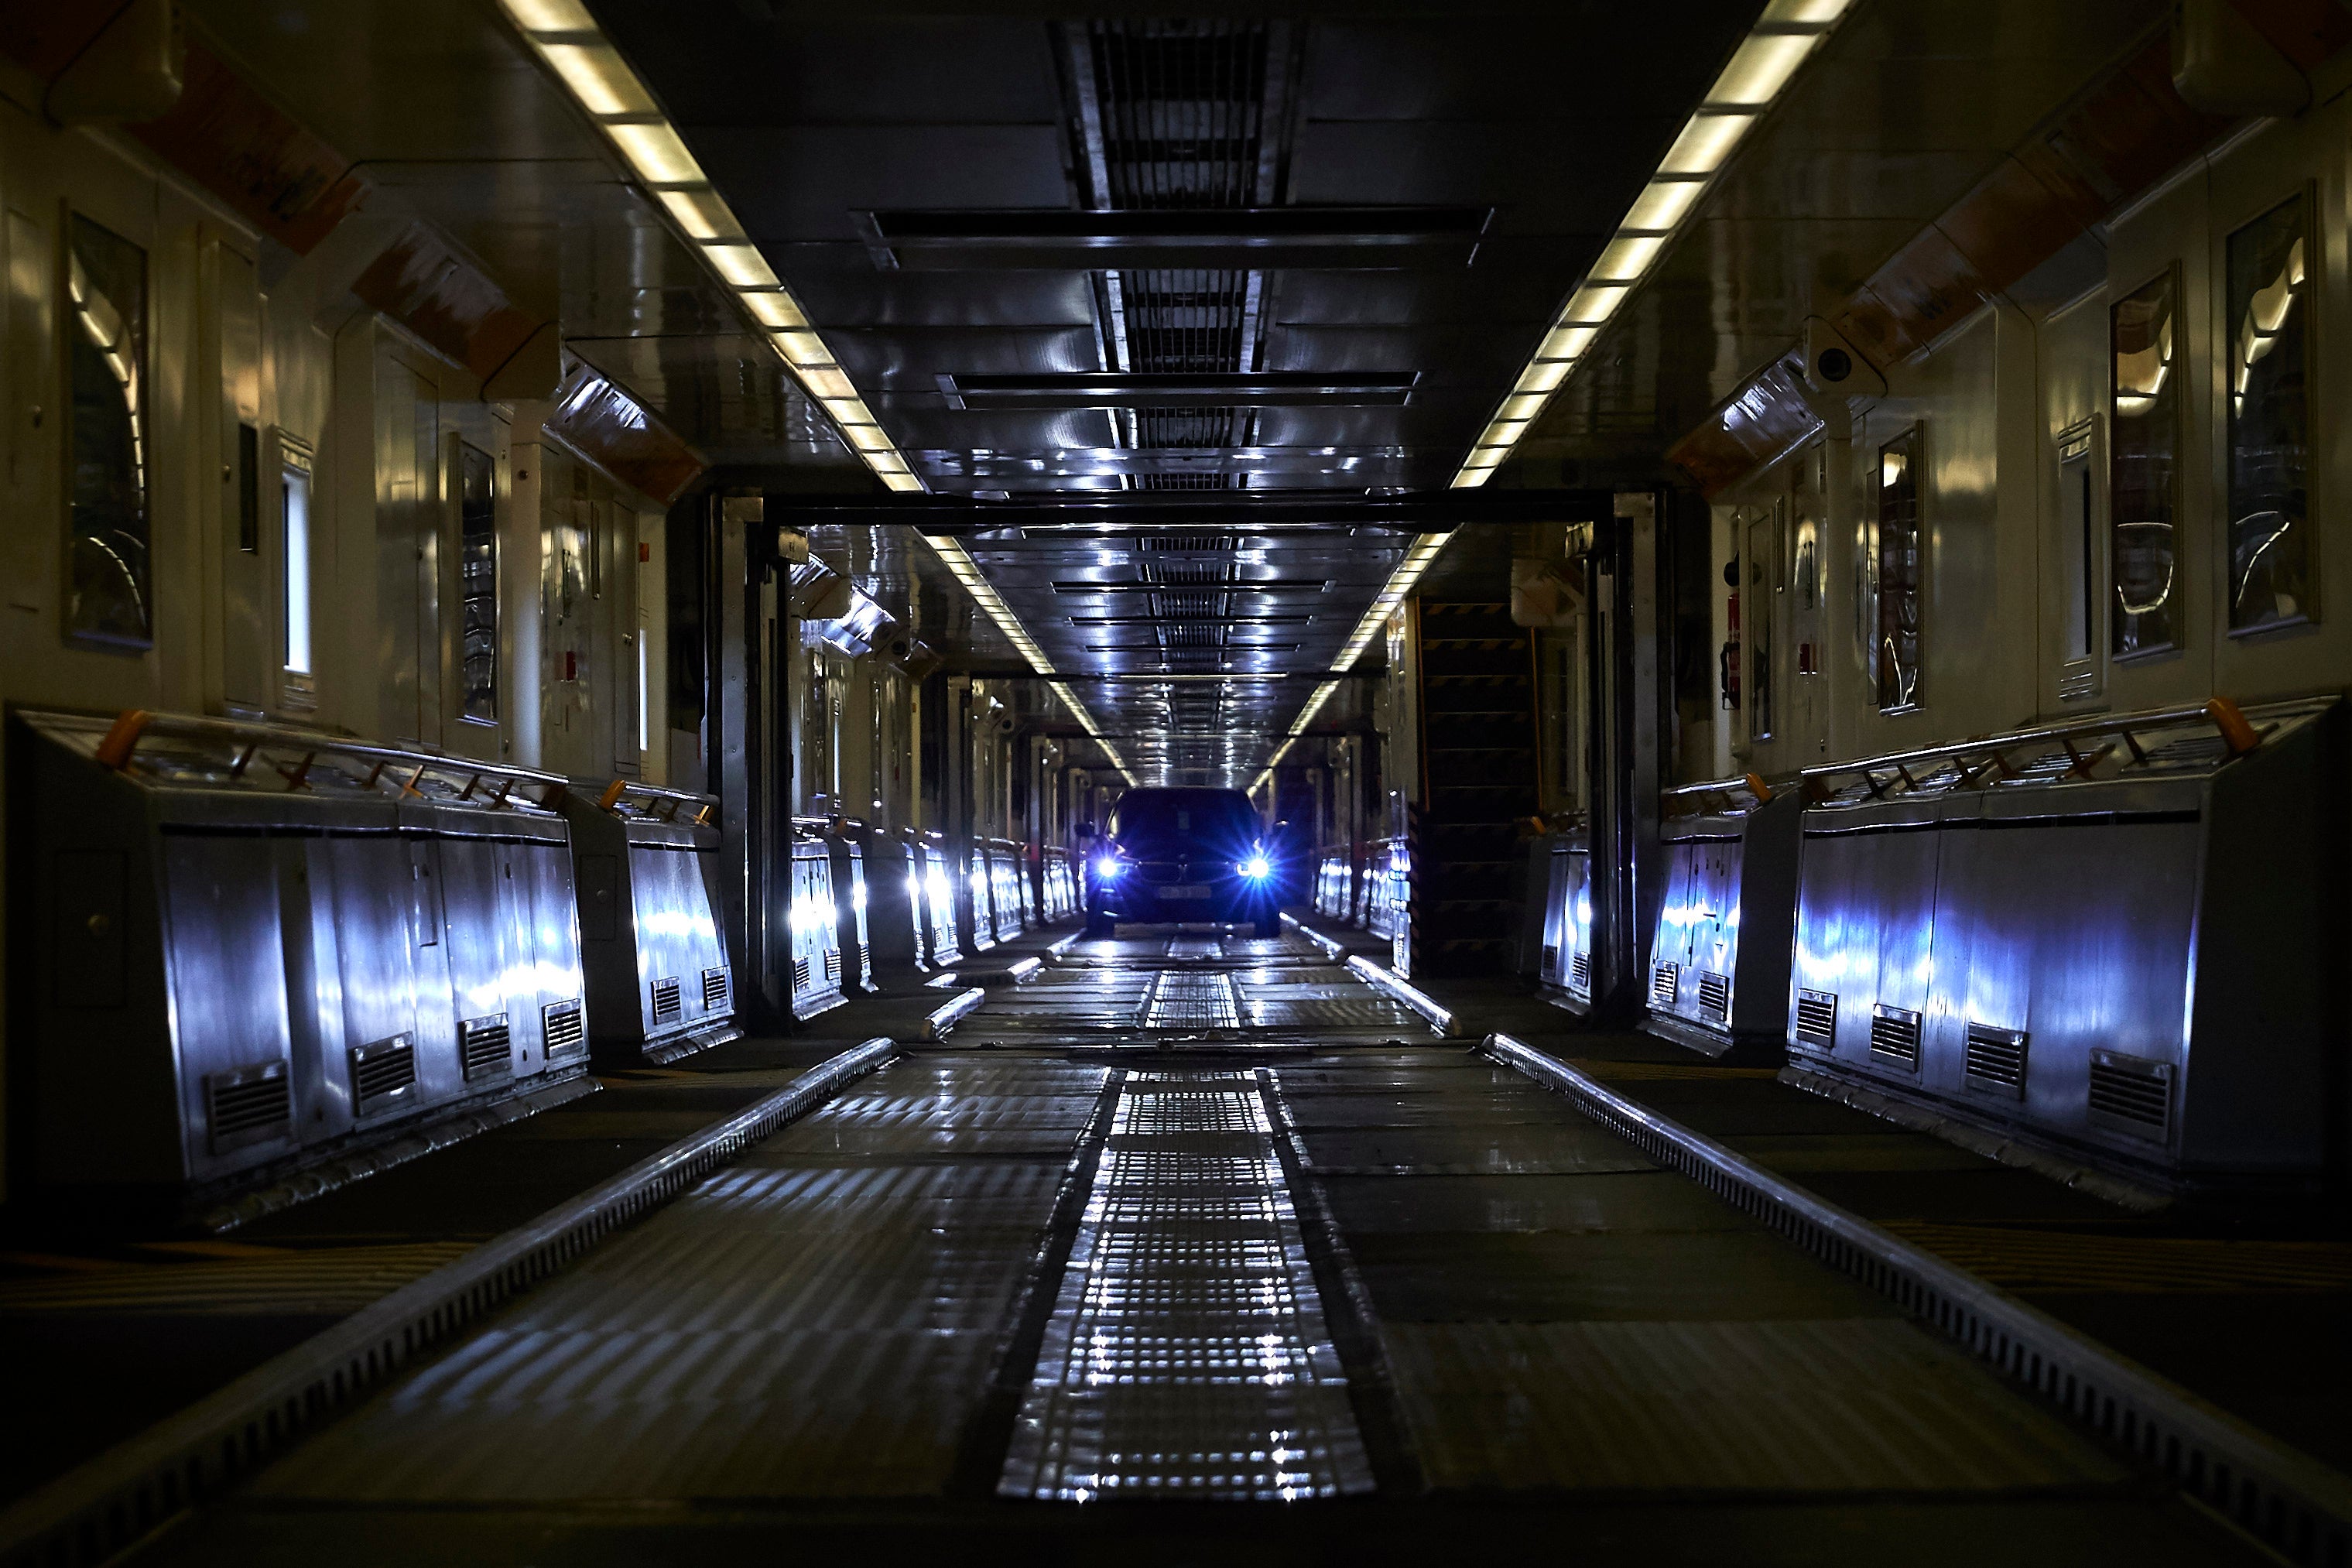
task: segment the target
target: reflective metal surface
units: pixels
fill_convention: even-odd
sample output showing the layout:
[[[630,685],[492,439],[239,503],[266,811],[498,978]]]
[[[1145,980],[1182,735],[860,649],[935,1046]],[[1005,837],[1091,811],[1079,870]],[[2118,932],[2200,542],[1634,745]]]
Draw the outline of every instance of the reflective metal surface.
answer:
[[[667,1059],[733,1037],[734,991],[712,891],[719,843],[716,798],[617,781],[614,786],[574,788],[562,796],[562,808],[571,831],[582,936],[593,1021],[591,1032],[600,1066],[629,1066]]]
[[[1245,1071],[1130,1072],[1120,1080],[1116,1110],[999,1489],[1003,1495],[1082,1502],[1134,1496],[1291,1501],[1370,1490],[1371,1476],[1273,1140],[1275,1133],[1255,1075]]]
[[[1745,1043],[1777,1052],[1784,1036],[1797,883],[1798,837],[1803,798],[1792,789],[1759,802],[1745,779],[1682,789],[1670,795],[1660,831],[1664,853],[1663,894],[1650,950],[1646,998],[1651,1031],[1714,1055]]]
[[[16,868],[11,899],[52,916],[32,925],[34,970],[54,979],[29,991],[20,1048],[38,1115],[30,1124],[34,1184],[54,1194],[148,1205],[189,1203],[331,1155],[442,1107],[499,1099],[586,1066],[586,1001],[567,828],[552,806],[565,786],[551,774],[405,752],[282,727],[134,713],[114,721],[23,710],[15,720],[26,768],[10,805],[41,847]]]
[[[2323,782],[2342,716],[2331,702],[2250,710],[2244,754],[2199,710],[2088,721],[2121,738],[2000,738],[1911,758],[1814,771],[1825,798],[1803,813],[1801,885],[1787,1037],[1792,1066],[1904,1100],[2157,1188],[2312,1185],[2321,1180],[2332,1137],[2323,1090],[2326,1064]]]

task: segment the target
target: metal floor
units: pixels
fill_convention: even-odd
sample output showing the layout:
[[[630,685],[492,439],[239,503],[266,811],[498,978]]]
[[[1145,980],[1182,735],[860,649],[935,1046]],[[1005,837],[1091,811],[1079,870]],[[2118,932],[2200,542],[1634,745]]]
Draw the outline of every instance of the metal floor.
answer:
[[[1892,1306],[1581,1117],[1554,1094],[1429,1029],[1303,943],[1177,935],[1083,944],[1027,988],[993,997],[943,1046],[903,1057],[586,1257],[149,1549],[161,1561],[608,1563],[812,1549],[1070,1562],[1116,1535],[1139,1561],[1389,1561],[1485,1544],[1549,1543],[1573,1561],[2013,1563],[2255,1561],[2253,1550]]]

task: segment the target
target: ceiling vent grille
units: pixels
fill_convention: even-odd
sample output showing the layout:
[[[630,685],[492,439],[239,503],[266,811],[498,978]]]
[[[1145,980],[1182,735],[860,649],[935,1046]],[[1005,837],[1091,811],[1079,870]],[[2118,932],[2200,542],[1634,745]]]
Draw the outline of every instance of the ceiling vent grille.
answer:
[[[1871,1024],[1870,1050],[1873,1057],[1917,1070],[1922,1016],[1915,1011],[1894,1008],[1880,1005],[1874,1008]]]
[[[1964,1062],[1964,1081],[1969,1088],[2019,1098],[2022,1098],[2027,1058],[2027,1037],[2023,1033],[1970,1022],[1966,1030]]]
[[[1209,532],[1140,536],[1137,548],[1147,553],[1210,554],[1230,553],[1239,549],[1239,535]],[[1221,478],[1224,476],[1159,476],[1164,479]]]
[[[2092,1123],[2142,1137],[2162,1140],[2168,1135],[2173,1069],[2171,1065],[2107,1050],[2094,1049],[2089,1071],[2088,1108]]]
[[[1099,122],[1108,204],[1114,210],[1244,208],[1256,204],[1269,54],[1268,26],[1264,21],[1106,19],[1088,22],[1087,41]]]

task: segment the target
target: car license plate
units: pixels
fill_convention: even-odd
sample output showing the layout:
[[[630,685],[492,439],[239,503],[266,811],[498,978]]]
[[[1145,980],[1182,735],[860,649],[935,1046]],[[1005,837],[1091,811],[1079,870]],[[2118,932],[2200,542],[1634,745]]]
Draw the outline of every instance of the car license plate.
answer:
[[[1205,900],[1211,896],[1211,889],[1203,885],[1166,885],[1158,889],[1162,900]]]

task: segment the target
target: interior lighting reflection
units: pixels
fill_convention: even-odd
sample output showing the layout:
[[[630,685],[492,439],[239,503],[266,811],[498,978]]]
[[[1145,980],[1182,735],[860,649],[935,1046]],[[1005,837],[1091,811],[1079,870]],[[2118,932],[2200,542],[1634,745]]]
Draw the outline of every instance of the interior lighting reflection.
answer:
[[[1612,320],[1632,290],[1654,268],[1745,136],[1773,105],[1848,9],[1852,0],[1769,0],[1760,16],[1689,117],[1580,286],[1571,296],[1511,390],[1511,396],[1549,395],[1566,384],[1601,328]],[[1462,460],[1451,483],[1457,489],[1483,485],[1517,446],[1529,426],[1524,420],[1490,424]],[[1591,329],[1570,344],[1558,336],[1562,326]]]

